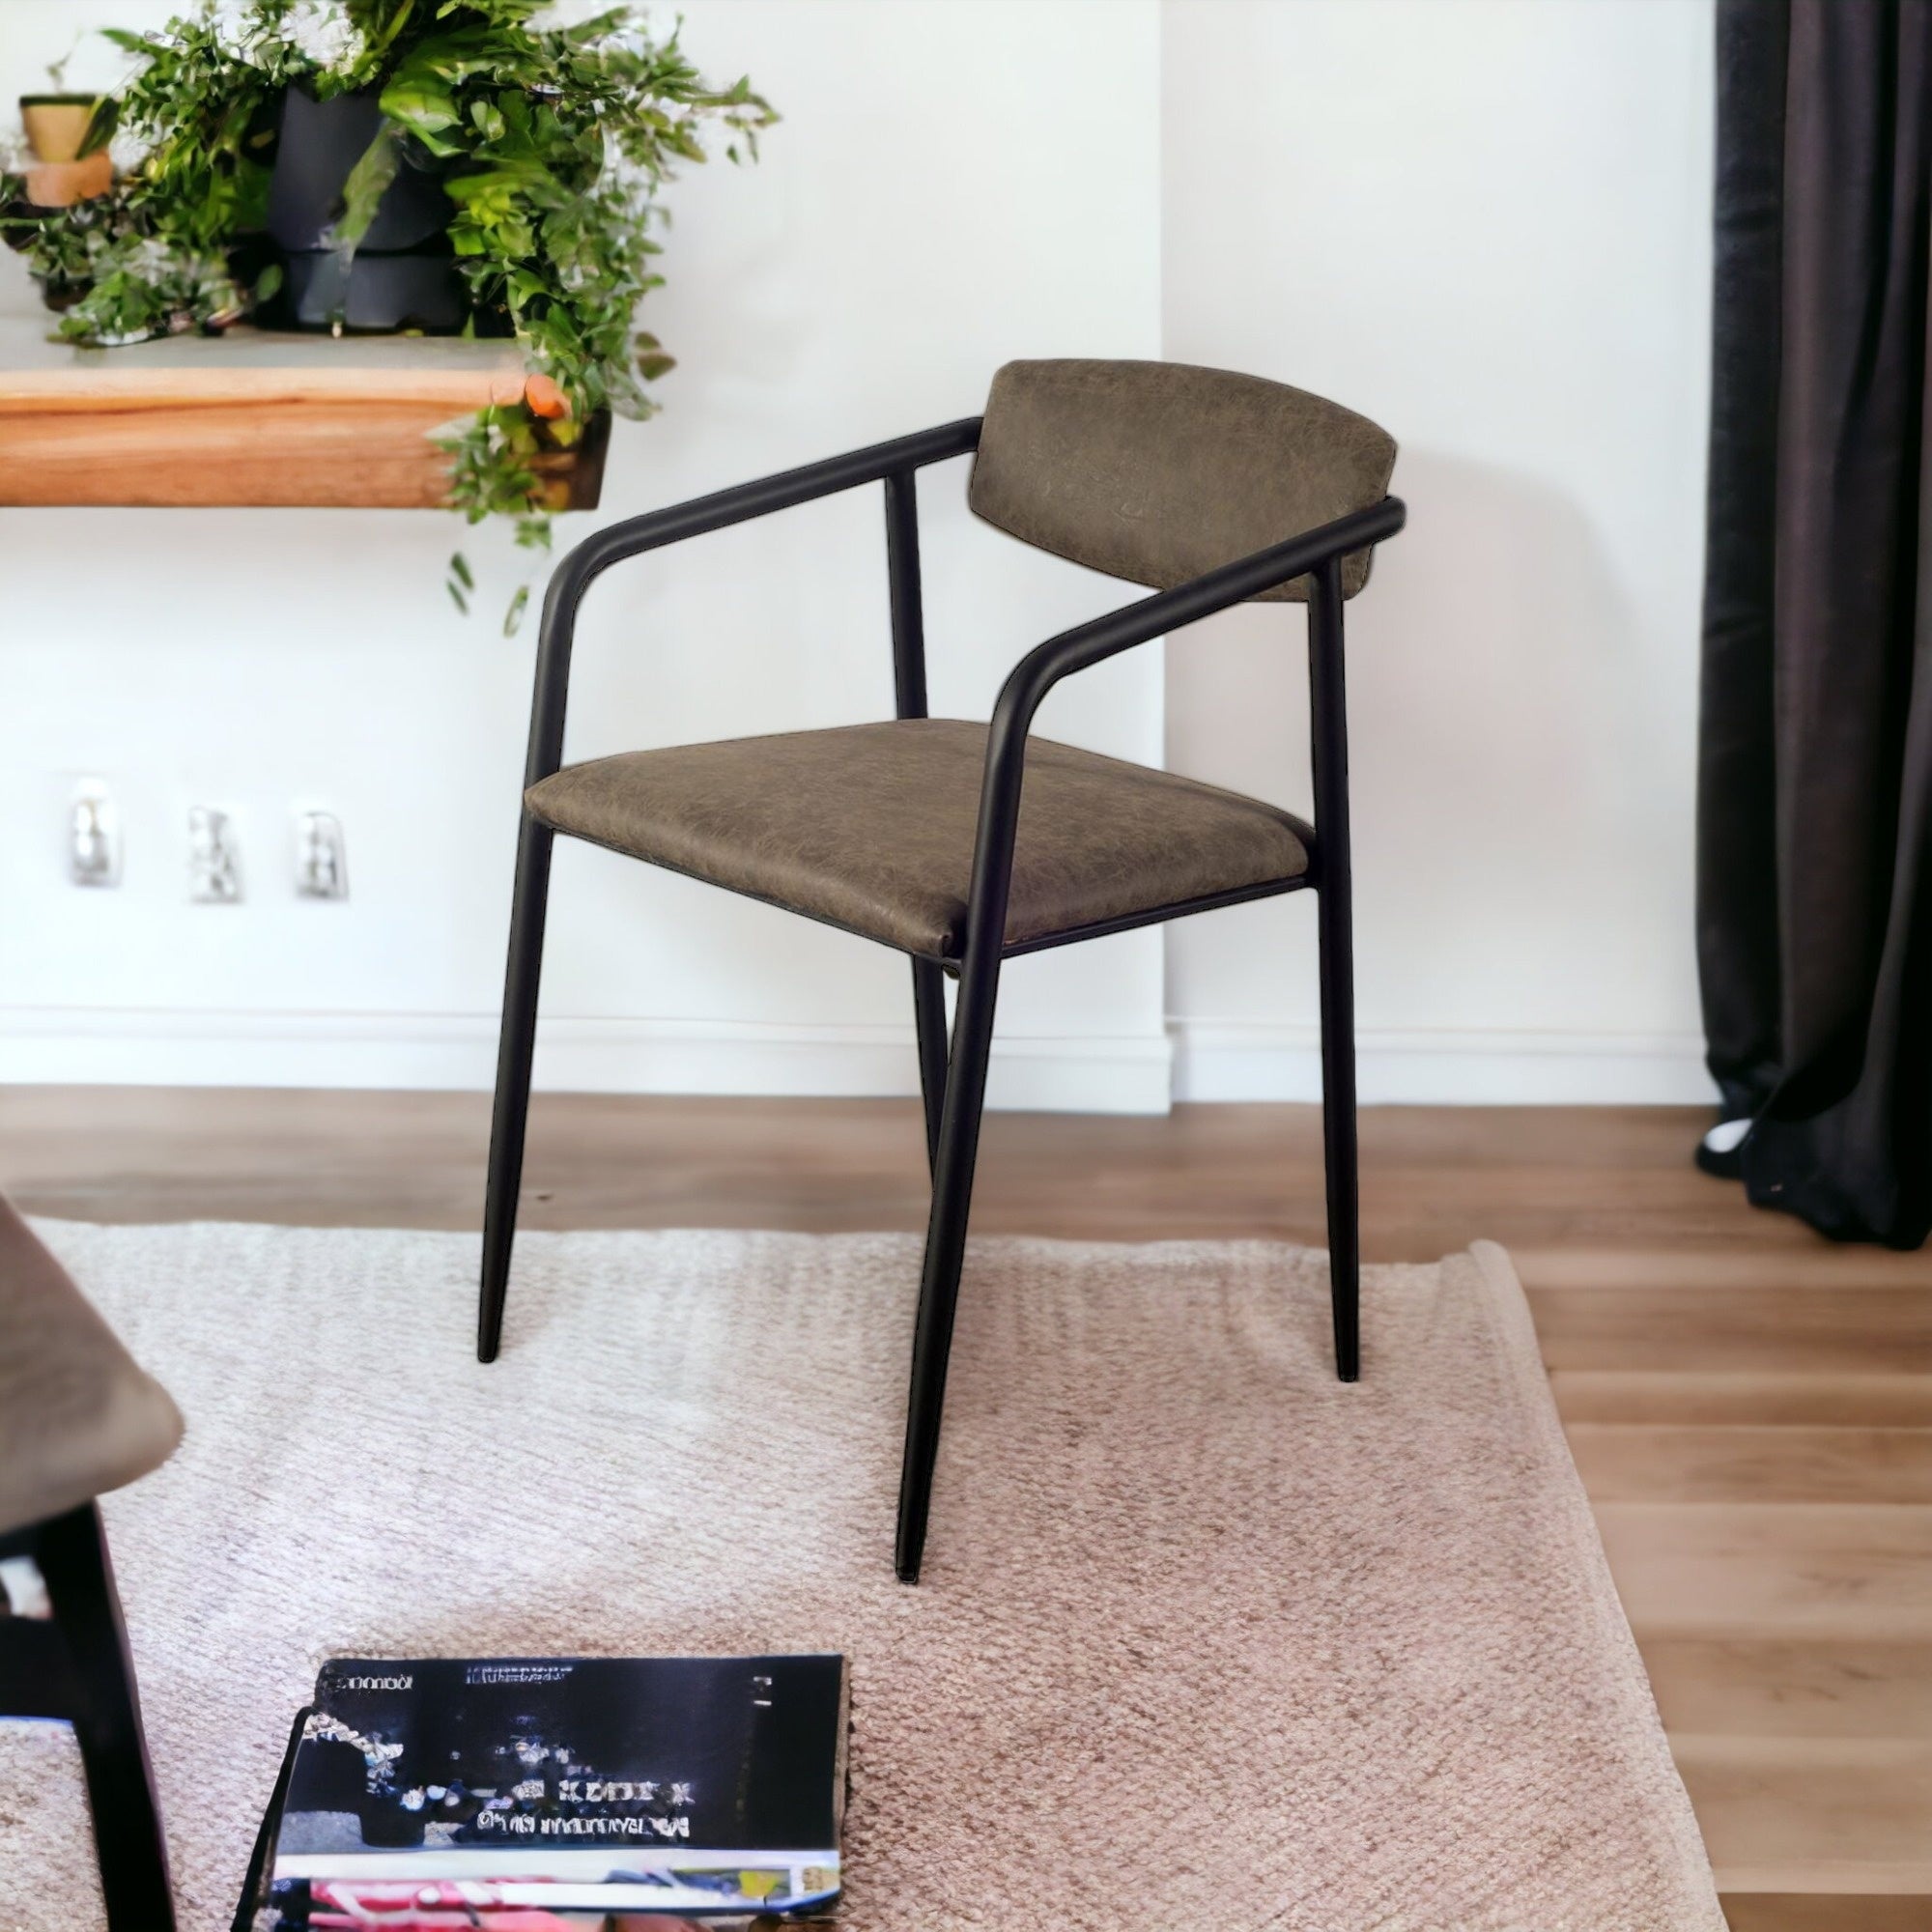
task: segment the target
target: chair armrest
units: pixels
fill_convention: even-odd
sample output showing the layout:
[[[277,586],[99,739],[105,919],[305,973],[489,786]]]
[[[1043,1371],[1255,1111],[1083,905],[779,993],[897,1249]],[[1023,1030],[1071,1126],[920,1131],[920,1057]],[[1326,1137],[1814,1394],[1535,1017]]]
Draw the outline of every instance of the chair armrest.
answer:
[[[1399,498],[1389,497],[1063,633],[1032,649],[1015,667],[1001,689],[989,731],[967,921],[967,950],[994,957],[1002,945],[1028,736],[1037,707],[1060,679],[1312,571],[1318,578],[1317,598],[1311,602],[1311,619],[1325,606],[1340,610],[1340,559],[1402,529],[1406,508]]]
[[[568,553],[554,572],[545,598],[540,630],[526,788],[557,770],[561,761],[567,682],[578,608],[588,585],[607,569],[625,558],[868,483],[909,474],[919,469],[976,449],[981,418],[972,417],[856,450],[615,524],[591,535]]]
[[[1401,530],[1406,521],[1406,505],[1389,496],[1376,504],[1210,571],[1182,584],[1110,612],[1043,642],[1020,661],[1004,685],[995,714],[994,736],[999,736],[1002,714],[1028,721],[1051,688],[1065,676],[1340,559]]]

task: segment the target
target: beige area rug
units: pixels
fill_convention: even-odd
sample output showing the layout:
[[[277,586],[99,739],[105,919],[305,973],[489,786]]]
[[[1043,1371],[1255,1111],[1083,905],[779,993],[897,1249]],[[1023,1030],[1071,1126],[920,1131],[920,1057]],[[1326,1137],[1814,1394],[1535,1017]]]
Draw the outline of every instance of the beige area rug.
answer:
[[[911,1239],[709,1233],[531,1235],[520,1241],[503,1358],[488,1369],[472,1359],[474,1240],[450,1234],[47,1226],[44,1234],[188,1417],[187,1442],[170,1466],[106,1504],[189,1932],[224,1927],[290,1719],[324,1655],[846,1651],[855,1670],[846,1926],[853,1932],[1300,1929],[1304,1932],[1721,1932],[1708,1866],[1552,1407],[1522,1294],[1500,1248],[1367,1272],[1365,1380],[1332,1380],[1322,1257],[1264,1243],[1107,1246],[993,1240],[974,1247],[965,1285],[924,1582],[904,1589],[890,1568],[917,1245]],[[98,1924],[71,1740],[56,1726],[0,1725],[0,1928],[78,1932]]]

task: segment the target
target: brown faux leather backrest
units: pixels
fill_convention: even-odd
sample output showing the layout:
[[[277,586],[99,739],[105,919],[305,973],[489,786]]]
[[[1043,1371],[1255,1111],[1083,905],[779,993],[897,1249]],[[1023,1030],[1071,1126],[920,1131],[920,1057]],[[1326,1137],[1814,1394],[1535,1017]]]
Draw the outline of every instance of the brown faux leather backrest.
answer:
[[[974,513],[1030,544],[1113,576],[1162,590],[1380,500],[1387,491],[1397,447],[1375,422],[1311,393],[1245,374],[1167,362],[1067,359],[1009,362],[993,379],[968,498]],[[1343,592],[1352,596],[1367,582],[1371,553],[1363,550],[1343,561]],[[1268,600],[1306,600],[1305,577],[1261,594]]]

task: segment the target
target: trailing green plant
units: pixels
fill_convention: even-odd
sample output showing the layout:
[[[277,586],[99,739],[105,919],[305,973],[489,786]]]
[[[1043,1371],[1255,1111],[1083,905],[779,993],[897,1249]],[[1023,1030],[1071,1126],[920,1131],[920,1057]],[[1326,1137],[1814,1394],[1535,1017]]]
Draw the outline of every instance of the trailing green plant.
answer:
[[[19,213],[20,183],[7,183],[9,236],[64,308],[59,332],[80,343],[118,344],[170,331],[225,327],[275,294],[280,272],[250,241],[264,225],[282,91],[298,86],[320,99],[376,89],[383,123],[350,178],[330,240],[353,251],[403,156],[437,169],[456,210],[447,232],[475,314],[505,323],[522,345],[538,400],[490,409],[449,430],[453,503],[471,523],[505,515],[522,544],[545,547],[559,487],[536,459],[572,444],[597,411],[639,419],[655,410],[646,386],[674,365],[655,336],[637,328],[639,303],[658,285],[660,191],[681,163],[702,161],[714,138],[733,161],[755,156],[758,132],[777,117],[747,80],[715,89],[681,52],[676,32],[657,40],[628,5],[576,18],[539,0],[207,0],[155,33],[108,32],[135,64],[127,84],[97,103],[86,150],[111,144],[122,170],[110,193],[63,211]],[[453,560],[450,592],[466,609],[470,573]]]

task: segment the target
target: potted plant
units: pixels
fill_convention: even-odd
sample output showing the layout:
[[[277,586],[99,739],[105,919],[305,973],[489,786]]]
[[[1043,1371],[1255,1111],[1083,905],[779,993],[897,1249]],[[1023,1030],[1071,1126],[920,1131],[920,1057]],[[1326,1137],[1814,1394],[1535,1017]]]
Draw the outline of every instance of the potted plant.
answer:
[[[25,149],[24,190],[27,206],[39,208],[64,207],[105,192],[112,185],[114,170],[106,153],[89,151],[87,137],[98,102],[97,95],[67,90],[66,71],[71,52],[45,69],[53,91],[21,95],[18,104]]]
[[[442,333],[478,326],[496,330],[508,317],[500,302],[478,312],[460,274],[449,230],[457,209],[441,183],[450,166],[411,141],[397,139],[382,109],[380,90],[372,85],[325,98],[294,84],[281,97],[266,216],[266,231],[281,274],[280,287],[260,313],[262,321],[292,328],[386,331],[409,327]]]
[[[128,82],[92,106],[79,156],[115,147],[124,166],[107,194],[60,210],[26,209],[20,182],[6,183],[8,234],[63,309],[59,333],[76,342],[114,345],[185,329],[218,329],[250,316],[283,327],[456,329],[516,336],[531,375],[523,402],[488,410],[451,430],[452,502],[471,520],[508,515],[523,544],[547,546],[557,452],[574,447],[606,411],[639,418],[654,412],[646,386],[673,365],[655,337],[637,328],[638,304],[662,279],[655,270],[660,190],[683,161],[702,161],[713,140],[734,160],[755,156],[757,132],[777,118],[746,79],[718,89],[623,4],[577,19],[539,0],[212,0],[153,33],[108,32],[137,65]],[[470,578],[454,558],[450,593],[464,605]]]

